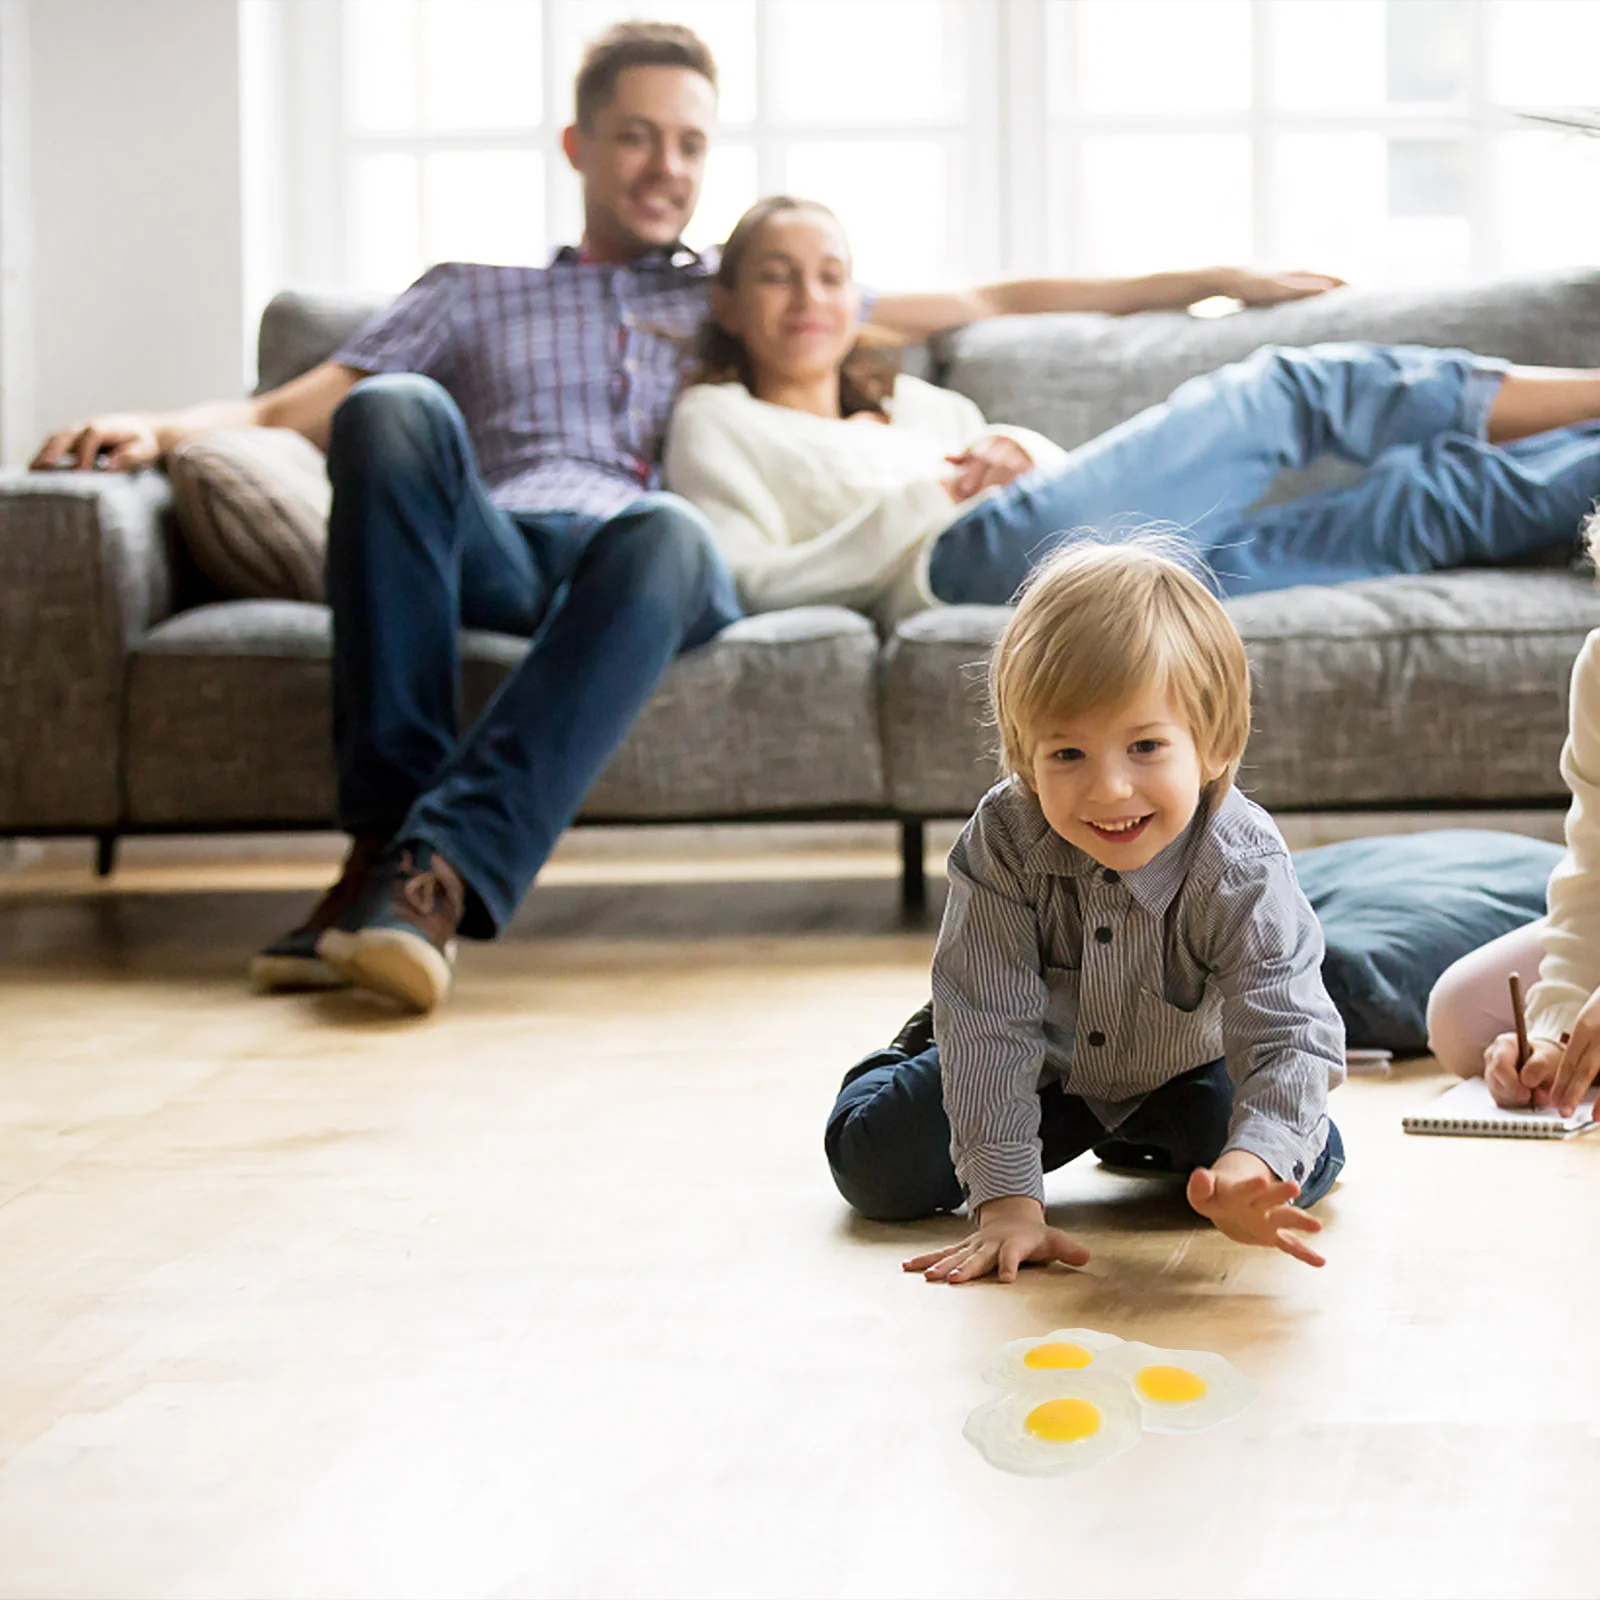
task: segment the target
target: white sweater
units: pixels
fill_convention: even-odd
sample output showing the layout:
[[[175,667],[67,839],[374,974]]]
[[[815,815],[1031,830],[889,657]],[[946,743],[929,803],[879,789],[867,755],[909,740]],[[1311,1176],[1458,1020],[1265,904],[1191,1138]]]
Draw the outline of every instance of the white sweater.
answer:
[[[1574,665],[1571,684],[1569,733],[1561,757],[1561,773],[1573,796],[1565,824],[1567,854],[1552,874],[1548,890],[1549,917],[1541,933],[1545,951],[1538,982],[1527,996],[1527,1020],[1530,1034],[1553,1040],[1571,1030],[1581,1007],[1600,985],[1600,629],[1589,634]]]
[[[1037,468],[1058,465],[1066,452],[1032,430],[989,425],[969,398],[902,375],[887,406],[891,425],[867,419],[833,420],[757,400],[738,382],[691,387],[677,400],[664,453],[666,484],[706,513],[749,612],[829,602],[875,613],[887,623],[934,603],[926,584],[927,555],[935,536],[986,494],[955,506],[943,485],[954,469],[944,460],[986,434],[1003,434],[1020,444]]]

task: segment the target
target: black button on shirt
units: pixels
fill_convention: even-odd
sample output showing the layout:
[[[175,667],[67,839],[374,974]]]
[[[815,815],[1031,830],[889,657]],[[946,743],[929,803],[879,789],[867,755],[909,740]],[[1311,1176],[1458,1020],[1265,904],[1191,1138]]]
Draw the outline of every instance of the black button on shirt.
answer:
[[[1107,926],[1102,926],[1096,929],[1095,938],[1099,943],[1104,944],[1111,942],[1113,936],[1112,929]]]
[[[1110,869],[1105,869],[1103,873],[1103,882],[1107,884],[1116,884],[1120,882],[1120,876],[1117,871]]]
[[[1098,1029],[1090,1032],[1087,1036],[1088,1042],[1091,1046],[1100,1047],[1104,1045],[1106,1041],[1106,1037],[1104,1033]]]

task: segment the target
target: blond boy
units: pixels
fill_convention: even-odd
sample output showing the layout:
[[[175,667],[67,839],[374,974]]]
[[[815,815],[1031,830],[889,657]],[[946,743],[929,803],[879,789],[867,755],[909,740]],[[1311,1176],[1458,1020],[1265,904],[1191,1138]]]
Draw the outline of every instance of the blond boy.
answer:
[[[905,1262],[932,1280],[962,1282],[994,1272],[1010,1282],[1023,1262],[1083,1264],[1089,1252],[1045,1220],[1043,1174],[1094,1147],[1109,1162],[1188,1176],[1188,1202],[1231,1238],[1323,1265],[1305,1238],[1321,1228],[1304,1210],[1328,1191],[1343,1164],[1342,1140],[1326,1114],[1327,1090],[1343,1079],[1343,1026],[1321,982],[1322,936],[1273,821],[1232,785],[1249,733],[1249,672],[1242,642],[1216,597],[1156,542],[1071,544],[1038,571],[996,647],[990,673],[1007,777],[987,794],[951,854],[949,898],[933,962],[933,1007],[847,1076],[827,1129],[828,1158],[842,1195],[867,1216],[900,1221],[966,1204],[976,1226],[961,1243]]]

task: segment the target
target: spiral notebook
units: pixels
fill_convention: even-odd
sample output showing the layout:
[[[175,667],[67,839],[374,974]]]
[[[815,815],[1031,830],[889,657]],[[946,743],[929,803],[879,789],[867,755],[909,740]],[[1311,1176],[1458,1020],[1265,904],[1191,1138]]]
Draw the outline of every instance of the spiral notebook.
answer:
[[[1567,1139],[1595,1125],[1596,1096],[1592,1093],[1582,1101],[1573,1116],[1564,1119],[1550,1106],[1536,1110],[1503,1108],[1496,1105],[1483,1078],[1471,1078],[1458,1083],[1419,1110],[1403,1116],[1402,1127],[1409,1133],[1545,1139]]]

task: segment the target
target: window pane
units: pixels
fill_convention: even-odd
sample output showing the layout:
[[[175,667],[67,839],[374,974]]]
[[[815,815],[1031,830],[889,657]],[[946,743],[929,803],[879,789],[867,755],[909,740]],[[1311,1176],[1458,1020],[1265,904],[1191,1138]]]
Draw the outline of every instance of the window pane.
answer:
[[[948,157],[943,146],[934,142],[806,142],[787,146],[783,189],[799,196],[824,200],[838,215],[850,240],[857,277],[878,290],[905,290],[950,283],[959,276],[960,263],[950,256]]]
[[[1466,215],[1432,211],[1428,208],[1465,200],[1465,193],[1454,188],[1458,173],[1437,150],[1415,148],[1444,145],[1451,156],[1465,149],[1445,141],[1393,140],[1376,133],[1287,134],[1277,142],[1274,167],[1277,208],[1273,258],[1290,266],[1329,271],[1366,285],[1444,282],[1465,276],[1471,261],[1471,229]]]
[[[347,126],[354,132],[371,133],[408,131],[415,126],[418,114],[418,66],[416,13],[410,0],[347,0],[344,15],[344,71]]]
[[[698,250],[725,241],[738,218],[758,196],[759,189],[756,150],[750,146],[721,143],[713,147],[708,164],[705,183],[693,220],[685,232],[685,241]]]
[[[1114,113],[1150,113],[1243,110],[1251,103],[1251,24],[1249,0],[1078,0],[1076,11],[1077,110]],[[1050,25],[1057,30],[1071,21],[1058,2],[1052,6]]]
[[[1135,272],[1247,259],[1251,256],[1251,144],[1243,135],[1092,136],[1083,140],[1082,192],[1085,235],[1080,256],[1086,271]]]
[[[960,118],[966,107],[967,28],[974,13],[959,0],[766,0],[775,97],[774,116],[785,121],[855,125]]]
[[[673,0],[673,4],[652,7],[637,0],[555,0],[554,22],[557,117],[564,122],[572,116],[571,88],[587,45],[611,24],[650,15],[691,27],[713,52],[720,76],[719,115],[725,123],[749,122],[755,117],[757,89],[755,6],[760,0]]]
[[[1277,0],[1273,14],[1272,60],[1274,99],[1279,106],[1295,110],[1365,110],[1380,107],[1386,96],[1384,72],[1386,16],[1383,0]]]
[[[1423,139],[1397,138],[1390,140],[1388,156],[1388,212],[1394,218],[1464,215],[1467,209],[1470,180],[1468,150],[1464,141],[1457,139]]]
[[[523,127],[538,124],[542,118],[540,5],[537,0],[424,0],[421,13],[421,39],[423,64],[422,105],[424,126],[433,129],[469,129]]]
[[[1600,5],[1590,0],[1493,0],[1490,17],[1489,73],[1491,96],[1500,101],[1523,106],[1593,105],[1600,96]]]
[[[424,264],[420,230],[418,161],[413,155],[381,154],[356,157],[352,162],[346,221],[350,280],[356,288],[369,291],[397,291],[419,275]]]
[[[423,159],[423,240],[427,261],[460,260],[513,265],[542,265],[546,253],[544,235],[544,159],[530,151],[455,151],[430,154]]]
[[[1455,101],[1465,96],[1468,85],[1469,20],[1466,0],[1389,0],[1387,11],[1387,90],[1390,101],[1431,103]]]
[[[1501,245],[1500,269],[1515,271],[1574,265],[1591,265],[1600,260],[1600,141],[1576,135],[1530,131],[1504,134],[1496,141],[1494,178]]]

